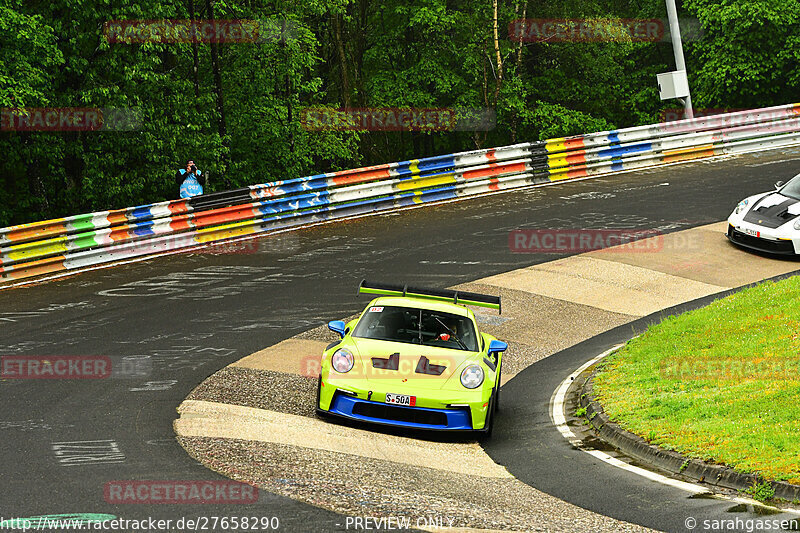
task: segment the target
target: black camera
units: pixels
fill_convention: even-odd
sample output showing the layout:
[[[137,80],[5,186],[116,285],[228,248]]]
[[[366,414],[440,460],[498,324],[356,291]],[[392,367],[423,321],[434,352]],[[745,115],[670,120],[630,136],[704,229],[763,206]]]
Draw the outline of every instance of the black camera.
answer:
[[[196,173],[197,171],[197,167],[194,165],[193,164],[190,168],[192,173]]]

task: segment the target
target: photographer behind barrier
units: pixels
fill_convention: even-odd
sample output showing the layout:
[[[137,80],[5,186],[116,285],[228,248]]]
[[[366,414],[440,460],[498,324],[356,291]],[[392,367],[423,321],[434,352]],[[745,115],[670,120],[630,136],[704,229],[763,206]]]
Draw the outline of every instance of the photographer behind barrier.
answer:
[[[206,183],[206,179],[194,164],[193,160],[189,160],[185,169],[179,169],[175,175],[176,183],[180,185],[180,198],[188,198],[203,194],[203,187]]]

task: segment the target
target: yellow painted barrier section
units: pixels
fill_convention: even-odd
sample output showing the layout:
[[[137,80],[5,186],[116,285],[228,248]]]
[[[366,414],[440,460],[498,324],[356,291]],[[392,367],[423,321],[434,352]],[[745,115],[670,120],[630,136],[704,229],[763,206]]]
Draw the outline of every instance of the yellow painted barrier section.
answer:
[[[664,162],[674,162],[709,157],[716,155],[713,143],[678,150],[664,151]]]
[[[67,252],[66,238],[62,237],[51,241],[37,242],[10,246],[11,251],[5,255],[11,260],[17,261],[17,260],[54,254]]]
[[[572,178],[569,174],[570,168],[561,168],[559,169],[555,169],[550,172],[549,178],[551,182],[563,180]]]
[[[252,220],[251,220],[236,223],[197,230],[195,240],[199,243],[208,243],[223,239],[248,235],[256,233],[254,226],[259,222]]]
[[[545,149],[549,152],[560,152],[566,150],[566,138],[553,138],[555,139],[550,139],[546,141]]]
[[[548,166],[552,169],[557,169],[562,167],[566,167],[570,164],[567,159],[568,156],[566,154],[554,156],[548,155]]]
[[[397,190],[404,191],[440,185],[451,184],[456,182],[455,174],[449,174],[445,175],[429,178],[423,178],[400,181],[395,186]]]

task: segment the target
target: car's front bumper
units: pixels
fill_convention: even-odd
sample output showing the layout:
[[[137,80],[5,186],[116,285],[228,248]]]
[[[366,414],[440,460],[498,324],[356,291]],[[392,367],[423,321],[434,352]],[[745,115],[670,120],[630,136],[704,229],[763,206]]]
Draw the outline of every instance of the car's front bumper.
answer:
[[[418,388],[406,383],[394,383],[390,386],[381,384],[371,383],[356,384],[342,380],[330,380],[324,375],[321,380],[319,411],[366,422],[421,429],[446,430],[477,430],[484,429],[491,399],[491,389],[482,388],[458,392],[435,389]],[[413,407],[390,404],[385,401],[388,392],[413,396],[416,400]],[[369,388],[361,388],[366,384]]]
[[[796,255],[797,253],[795,245],[792,239],[785,238],[781,238],[771,235],[768,231],[764,231],[760,228],[756,230],[756,235],[750,235],[744,232],[745,228],[740,225],[735,226],[733,223],[729,222],[727,234],[728,239],[733,243],[737,245],[758,251],[774,254],[783,255]]]
[[[440,430],[474,430],[470,410],[467,406],[448,409],[437,409],[391,405],[382,402],[370,401],[351,396],[336,390],[329,413],[348,418],[373,423],[419,429]]]

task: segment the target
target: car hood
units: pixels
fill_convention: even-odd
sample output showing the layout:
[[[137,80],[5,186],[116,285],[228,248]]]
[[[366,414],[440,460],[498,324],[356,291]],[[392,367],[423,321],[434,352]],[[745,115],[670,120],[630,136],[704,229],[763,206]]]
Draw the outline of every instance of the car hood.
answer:
[[[480,353],[429,346],[362,338],[351,338],[351,344],[356,356],[355,366],[360,364],[361,376],[378,386],[382,383],[413,382],[416,387],[440,389],[452,380],[458,381],[462,368],[473,362],[480,362]]]
[[[755,201],[745,215],[743,220],[766,228],[777,228],[787,223],[792,221],[800,215],[800,201],[783,195],[778,192],[774,192],[766,194],[759,199]]]

